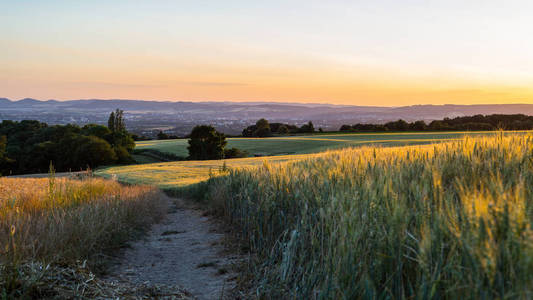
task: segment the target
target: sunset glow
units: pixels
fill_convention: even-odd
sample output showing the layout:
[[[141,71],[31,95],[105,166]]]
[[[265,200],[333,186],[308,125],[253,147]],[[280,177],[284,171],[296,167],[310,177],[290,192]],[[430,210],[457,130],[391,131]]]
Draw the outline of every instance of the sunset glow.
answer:
[[[533,2],[527,1],[424,1],[338,1],[229,1],[113,1],[113,5],[105,1],[7,1],[0,3],[0,97],[50,99],[110,98],[185,101],[259,101],[318,102],[343,104],[389,106],[423,104],[533,103]]]

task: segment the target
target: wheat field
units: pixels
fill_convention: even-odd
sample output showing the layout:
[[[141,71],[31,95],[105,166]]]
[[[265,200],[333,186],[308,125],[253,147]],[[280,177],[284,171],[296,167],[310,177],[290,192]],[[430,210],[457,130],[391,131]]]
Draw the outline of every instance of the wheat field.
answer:
[[[284,298],[350,299],[359,298],[384,299],[415,299],[442,298],[449,299],[510,298],[527,299],[533,296],[533,135],[499,135],[492,137],[464,138],[458,141],[421,147],[388,148],[370,147],[327,152],[321,156],[284,164],[265,163],[255,169],[230,169],[225,176],[213,177],[201,186],[201,197],[217,212],[235,225],[243,239],[257,256],[257,261],[249,267],[254,275],[258,297]]]

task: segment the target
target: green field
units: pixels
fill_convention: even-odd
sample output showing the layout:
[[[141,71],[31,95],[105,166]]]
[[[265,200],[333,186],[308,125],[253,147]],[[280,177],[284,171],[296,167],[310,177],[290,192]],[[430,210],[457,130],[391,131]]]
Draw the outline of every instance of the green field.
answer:
[[[227,138],[228,143],[227,147],[234,147],[248,152],[251,156],[256,155],[261,155],[268,156],[272,155],[303,154],[320,152],[330,149],[338,149],[353,146],[369,145],[372,144],[386,146],[394,146],[426,144],[452,140],[461,138],[466,135],[471,136],[488,136],[493,135],[497,132],[480,131],[482,132],[444,132],[440,133],[430,132],[406,133],[369,133],[347,134],[322,134],[303,136],[271,137],[272,138]],[[136,149],[154,149],[159,151],[173,154],[184,157],[188,156],[187,145],[187,139],[178,139],[174,140],[164,140],[142,141],[136,143]]]

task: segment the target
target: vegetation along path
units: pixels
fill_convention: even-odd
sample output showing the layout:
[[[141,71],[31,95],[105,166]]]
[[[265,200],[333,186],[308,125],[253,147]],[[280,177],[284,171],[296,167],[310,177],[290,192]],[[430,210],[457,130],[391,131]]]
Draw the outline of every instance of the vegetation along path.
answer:
[[[135,284],[142,284],[172,286],[181,286],[197,299],[223,299],[228,297],[235,284],[236,275],[233,270],[233,266],[240,260],[239,256],[231,254],[223,245],[224,234],[220,232],[220,228],[213,220],[203,215],[203,211],[189,207],[183,200],[170,198],[165,196],[169,202],[169,212],[164,220],[159,224],[154,225],[145,239],[132,243],[131,248],[127,249],[116,266],[112,267],[110,276],[112,280],[125,281]]]

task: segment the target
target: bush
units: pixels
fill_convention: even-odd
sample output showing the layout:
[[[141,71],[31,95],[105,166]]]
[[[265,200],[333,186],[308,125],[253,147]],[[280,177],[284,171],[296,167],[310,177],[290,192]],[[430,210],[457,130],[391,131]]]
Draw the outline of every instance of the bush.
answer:
[[[227,149],[224,149],[224,158],[243,158],[248,156],[249,154],[248,152],[240,150],[241,149],[235,148],[231,148]]]

